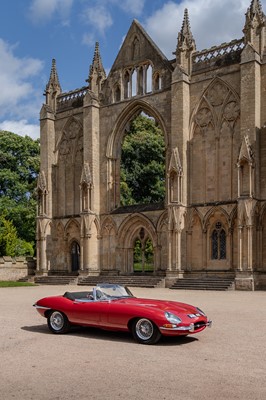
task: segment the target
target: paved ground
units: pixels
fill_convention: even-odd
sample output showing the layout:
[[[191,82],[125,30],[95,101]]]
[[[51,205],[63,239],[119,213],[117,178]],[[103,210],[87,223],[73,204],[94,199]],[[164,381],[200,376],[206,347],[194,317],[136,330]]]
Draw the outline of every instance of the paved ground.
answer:
[[[213,327],[197,335],[181,339],[164,339],[154,346],[146,346],[135,343],[129,334],[111,333],[88,329],[77,329],[69,334],[58,336],[49,333],[46,322],[32,306],[36,300],[47,295],[62,294],[67,287],[38,286],[40,287],[0,288],[0,399],[37,400],[99,399],[116,400],[121,399],[196,400],[221,399],[266,400],[266,292],[239,292],[181,291],[165,289],[131,289],[138,296],[179,300],[200,306],[213,321]],[[78,288],[72,285],[71,290]]]

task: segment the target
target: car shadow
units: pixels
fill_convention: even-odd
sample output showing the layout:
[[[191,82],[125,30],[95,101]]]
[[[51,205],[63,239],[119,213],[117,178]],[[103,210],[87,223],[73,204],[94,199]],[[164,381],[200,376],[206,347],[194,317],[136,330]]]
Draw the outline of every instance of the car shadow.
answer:
[[[21,329],[27,331],[35,333],[48,334],[50,333],[47,327],[47,324],[41,324],[43,325],[29,326],[25,326],[21,327]]]
[[[122,332],[108,331],[97,328],[89,327],[71,327],[70,331],[65,335],[70,335],[79,337],[88,338],[107,341],[105,340],[116,342],[122,342],[136,344],[130,332]],[[189,336],[169,337],[163,336],[155,346],[173,346],[188,345],[188,344],[198,340],[197,338]],[[21,327],[22,330],[41,334],[49,335],[53,335],[49,330],[46,324],[31,326],[25,326]]]

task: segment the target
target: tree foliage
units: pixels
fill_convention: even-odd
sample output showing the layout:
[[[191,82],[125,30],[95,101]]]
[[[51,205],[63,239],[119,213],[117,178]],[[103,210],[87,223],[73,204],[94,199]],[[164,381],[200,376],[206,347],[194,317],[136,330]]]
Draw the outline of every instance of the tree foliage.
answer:
[[[1,249],[1,255],[22,255],[31,253],[35,239],[36,197],[36,185],[37,177],[39,172],[40,158],[39,140],[34,140],[27,136],[23,137],[7,131],[0,131],[0,214],[8,223],[12,225],[16,233],[15,244],[12,249],[9,244],[5,250],[9,253],[3,254],[3,246]],[[2,229],[5,224],[2,219]]]
[[[34,255],[34,251],[33,244],[26,241],[22,239],[18,238],[16,229],[11,221],[7,219],[2,215],[0,217],[0,256],[4,256],[6,255],[14,257],[17,256],[23,256],[27,255],[32,256]]]
[[[143,204],[160,202],[164,199],[165,193],[165,149],[164,138],[161,130],[156,124],[154,120],[142,114],[141,114],[131,122],[130,129],[125,137],[122,145],[121,160],[121,172],[120,183],[121,205]]]

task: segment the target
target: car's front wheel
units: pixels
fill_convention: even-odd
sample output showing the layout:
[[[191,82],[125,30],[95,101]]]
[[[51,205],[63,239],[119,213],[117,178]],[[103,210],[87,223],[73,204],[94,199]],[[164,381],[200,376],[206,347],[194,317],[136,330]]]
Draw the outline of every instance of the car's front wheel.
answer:
[[[58,311],[52,311],[49,315],[47,319],[47,323],[49,328],[53,333],[60,334],[66,333],[69,330],[70,326],[69,322],[66,316],[62,313]]]
[[[135,320],[133,324],[132,325],[132,332],[133,336],[139,343],[144,344],[154,344],[158,342],[161,337],[161,334],[159,330],[155,324],[150,320],[146,318],[140,318],[136,320]]]

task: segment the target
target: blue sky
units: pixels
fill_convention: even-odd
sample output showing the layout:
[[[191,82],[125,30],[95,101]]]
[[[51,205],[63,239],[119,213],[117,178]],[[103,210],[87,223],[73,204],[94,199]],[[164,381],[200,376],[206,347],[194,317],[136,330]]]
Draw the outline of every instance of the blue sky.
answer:
[[[100,51],[106,73],[110,70],[125,36],[134,18],[138,20],[166,56],[171,59],[176,47],[178,33],[182,24],[184,9],[188,7],[191,28],[198,50],[220,44],[243,36],[242,30],[245,22],[245,13],[252,0],[108,0],[6,0],[1,3],[0,48],[0,129],[7,130],[22,135],[28,135],[34,138],[39,137],[39,112],[44,99],[43,93],[50,74],[52,58],[56,59],[60,83],[64,92],[84,86],[93,57],[95,41],[100,42]],[[266,14],[266,0],[262,0],[261,4]]]

